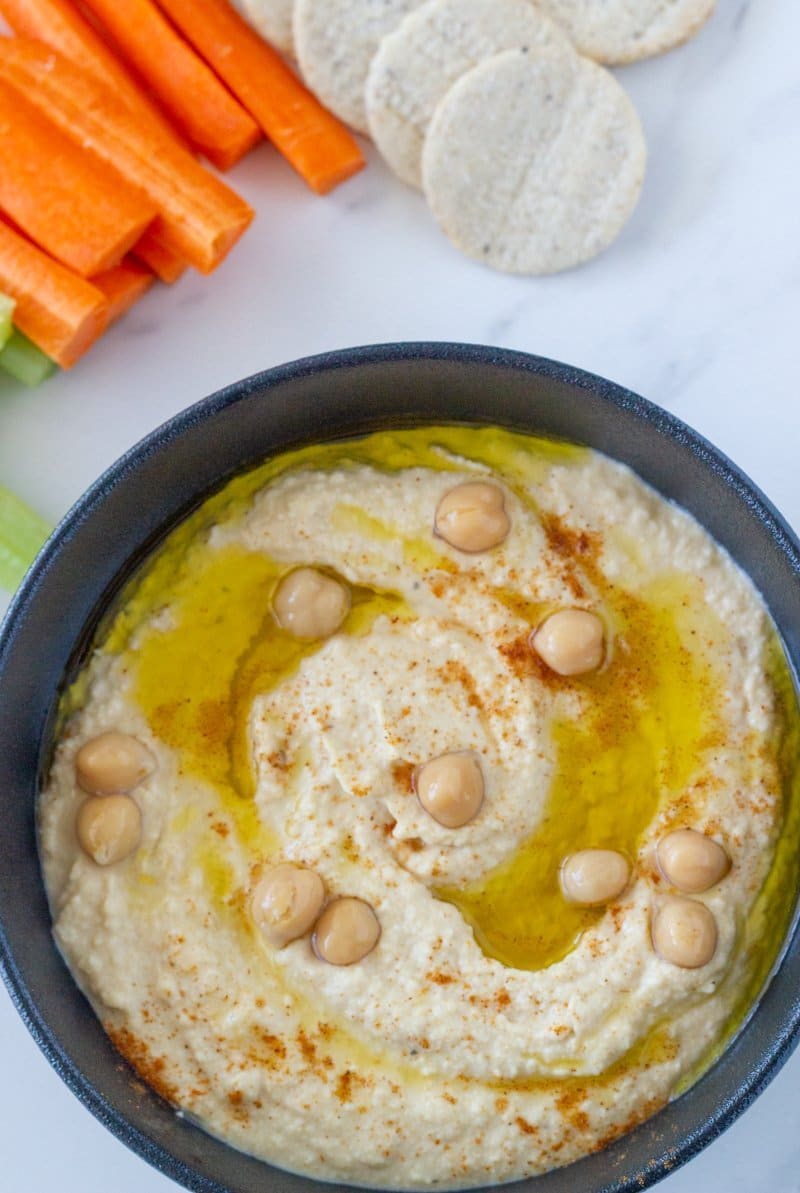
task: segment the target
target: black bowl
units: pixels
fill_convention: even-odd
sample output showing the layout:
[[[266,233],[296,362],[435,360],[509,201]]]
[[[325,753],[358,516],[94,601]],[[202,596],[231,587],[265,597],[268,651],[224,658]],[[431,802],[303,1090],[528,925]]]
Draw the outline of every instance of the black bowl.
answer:
[[[0,964],[13,1000],[39,1046],[73,1092],[120,1139],[161,1171],[190,1189],[211,1193],[239,1193],[265,1187],[277,1193],[312,1193],[317,1183],[268,1167],[203,1133],[143,1086],[117,1055],[54,948],[36,848],[34,811],[59,695],[84,660],[101,615],[132,571],[177,522],[232,475],[279,451],[322,439],[344,438],[391,427],[448,422],[500,425],[588,444],[626,463],[664,495],[690,511],[730,553],[760,589],[783,638],[795,675],[800,669],[800,543],[767,500],[724,456],[679,421],[629,391],[592,375],[540,358],[490,348],[443,344],[409,344],[359,348],[296,362],[241,381],[185,411],[146,438],[101,477],[62,522],[24,582],[0,631],[0,800],[3,826],[0,873]],[[800,944],[795,921],[775,970],[752,1015],[719,1061],[692,1089],[606,1150],[519,1186],[541,1193],[614,1193],[648,1187],[697,1153],[737,1118],[777,1072],[797,1042],[800,1019]]]

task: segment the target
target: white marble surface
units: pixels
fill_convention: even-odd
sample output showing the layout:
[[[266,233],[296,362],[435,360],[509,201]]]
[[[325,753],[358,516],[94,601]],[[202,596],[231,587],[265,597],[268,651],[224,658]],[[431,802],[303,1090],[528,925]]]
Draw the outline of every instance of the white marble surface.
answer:
[[[618,72],[640,109],[650,144],[649,170],[642,201],[624,235],[602,258],[576,271],[548,279],[515,279],[493,274],[459,257],[434,227],[419,197],[391,179],[379,162],[324,201],[311,196],[271,152],[263,147],[232,175],[260,213],[245,242],[212,280],[187,276],[179,285],[152,293],[78,368],[31,393],[0,383],[0,479],[54,521],[109,462],[161,420],[228,381],[276,363],[334,347],[409,339],[448,339],[498,344],[550,356],[599,372],[644,394],[684,418],[730,454],[761,486],[795,527],[800,528],[798,337],[800,330],[800,68],[800,7],[795,0],[720,0],[717,15],[694,42],[670,55]],[[39,1055],[5,993],[0,990],[0,1189],[13,1193],[166,1193],[177,1187],[129,1153],[84,1111]],[[800,1187],[800,1144],[791,1108],[800,1100],[800,1053],[749,1112],[719,1142],[660,1186],[667,1193],[797,1193]]]

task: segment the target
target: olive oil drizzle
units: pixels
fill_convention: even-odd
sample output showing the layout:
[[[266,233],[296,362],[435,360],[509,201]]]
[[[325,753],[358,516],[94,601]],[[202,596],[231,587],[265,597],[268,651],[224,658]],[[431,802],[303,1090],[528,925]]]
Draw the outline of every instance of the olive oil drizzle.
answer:
[[[291,569],[261,553],[230,546],[200,549],[191,569],[184,569],[174,580],[168,614],[173,624],[163,629],[156,625],[141,632],[132,660],[134,698],[145,713],[154,735],[178,752],[184,772],[202,778],[216,789],[247,850],[269,855],[275,845],[259,819],[254,806],[255,780],[250,760],[249,713],[256,696],[271,691],[322,645],[319,641],[297,639],[280,627],[272,612],[272,596],[280,578]],[[364,634],[379,615],[408,618],[411,614],[400,595],[351,585],[351,607],[341,631],[348,634]],[[221,890],[217,869],[213,889]]]
[[[181,770],[213,785],[243,844],[250,852],[267,858],[277,845],[256,814],[247,740],[251,700],[287,678],[321,644],[294,640],[277,626],[270,608],[275,585],[290,567],[240,547],[211,548],[208,530],[239,516],[255,491],[289,470],[372,467],[391,472],[412,466],[461,471],[476,466],[500,473],[516,491],[544,479],[554,465],[568,466],[585,459],[585,449],[493,428],[433,427],[387,433],[285,453],[227,484],[175,530],[124,591],[97,635],[101,650],[122,655],[132,674],[133,693],[155,734],[178,752]],[[591,577],[602,598],[614,642],[614,654],[602,672],[579,681],[585,709],[579,720],[562,719],[552,726],[557,768],[544,821],[513,858],[472,888],[436,892],[459,907],[485,952],[516,968],[537,969],[564,957],[603,911],[569,907],[558,890],[558,867],[564,854],[589,845],[622,849],[632,860],[645,827],[665,797],[689,785],[719,736],[718,678],[702,649],[685,645],[715,634],[694,580],[673,578],[636,597],[608,585],[597,571]],[[783,712],[779,755],[786,810],[786,829],[778,844],[775,864],[744,929],[749,969],[729,1027],[732,1035],[769,972],[792,910],[787,892],[796,889],[800,838],[800,714],[785,658],[776,638],[769,663]],[[344,633],[365,633],[379,615],[407,618],[413,615],[398,594],[356,588]],[[210,840],[201,860],[211,890],[220,904],[232,904],[234,875]],[[431,552],[406,543],[405,560],[421,571],[448,566],[431,543]],[[670,1038],[660,1027],[617,1065],[635,1066]],[[68,716],[87,698],[84,672],[65,695],[61,715]],[[533,625],[544,611],[512,592],[504,602]],[[617,1066],[604,1077],[579,1079],[586,1085],[604,1082]],[[162,623],[149,624],[169,599]]]
[[[102,650],[124,656],[132,678],[132,691],[154,734],[178,753],[181,770],[214,786],[246,849],[266,859],[278,846],[259,818],[252,797],[256,786],[249,751],[249,713],[254,698],[271,690],[295,671],[303,659],[320,648],[321,643],[296,640],[279,627],[271,611],[271,597],[279,581],[293,566],[237,546],[215,547],[208,541],[213,528],[239,518],[254,493],[283,474],[300,469],[346,469],[367,465],[390,473],[414,466],[449,471],[475,468],[505,469],[510,482],[520,487],[544,478],[554,463],[568,464],[584,458],[585,448],[516,434],[499,428],[461,428],[456,426],[377,433],[359,440],[317,445],[282,454],[228,483],[176,528],[120,596],[112,614],[98,630]],[[352,605],[342,633],[364,634],[379,615],[408,618],[413,614],[398,594],[349,585]],[[431,543],[402,538],[404,561],[417,571],[453,571],[453,564]],[[356,506],[341,505],[332,514],[380,541],[400,535]],[[223,902],[233,894],[233,877],[227,885],[213,840],[198,859],[217,898]],[[63,715],[68,715],[85,700],[85,681],[80,676],[64,698]]]
[[[717,694],[721,685],[703,652],[688,650],[674,612],[680,602],[696,621],[706,623],[711,619],[692,580],[672,577],[638,597],[601,583],[604,614],[614,626],[613,655],[598,673],[564,681],[550,675],[553,686],[576,689],[584,707],[579,718],[558,719],[551,728],[556,761],[551,789],[542,822],[514,856],[469,888],[439,888],[438,896],[458,907],[485,953],[516,969],[536,970],[557,962],[574,948],[584,931],[604,915],[604,909],[584,908],[567,903],[559,887],[559,868],[569,854],[583,848],[610,848],[624,853],[633,864],[643,832],[669,797],[680,794],[702,766],[704,755],[722,733]]]

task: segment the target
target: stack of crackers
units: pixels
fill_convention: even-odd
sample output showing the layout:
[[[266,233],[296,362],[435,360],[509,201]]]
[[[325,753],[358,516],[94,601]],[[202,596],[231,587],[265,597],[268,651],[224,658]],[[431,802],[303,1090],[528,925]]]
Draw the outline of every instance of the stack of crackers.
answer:
[[[390,167],[404,182],[422,190],[433,215],[449,239],[466,254],[504,272],[545,275],[574,266],[598,254],[617,237],[636,205],[644,178],[646,149],[641,122],[626,92],[605,67],[635,61],[666,51],[691,37],[713,13],[713,0],[450,0],[238,0],[262,34],[297,60],[309,86],[342,120],[371,137]]]

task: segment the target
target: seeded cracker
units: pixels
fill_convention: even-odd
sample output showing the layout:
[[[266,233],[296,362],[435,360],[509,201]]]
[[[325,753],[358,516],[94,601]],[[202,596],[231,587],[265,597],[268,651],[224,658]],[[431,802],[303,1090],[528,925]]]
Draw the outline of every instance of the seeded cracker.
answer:
[[[278,50],[287,55],[294,55],[294,43],[292,29],[294,0],[238,0],[238,4],[247,19],[262,37]]]
[[[294,19],[294,36],[298,60],[307,84],[324,104],[343,120],[358,131],[368,132],[364,93],[365,84],[371,61],[383,37],[395,29],[406,15],[420,4],[421,0],[295,0]]]
[[[560,23],[571,38],[579,52],[605,64],[623,64],[662,53],[690,39],[710,17],[716,0],[577,0],[538,0],[542,10]]]
[[[406,16],[397,29],[382,40],[368,74],[365,97],[370,134],[390,167],[405,182],[421,189],[421,158],[425,133],[438,102],[460,76],[484,59],[505,50],[527,46],[572,54],[572,46],[562,29],[540,13],[529,0],[432,0]]]
[[[468,255],[507,273],[546,274],[569,268],[598,254],[618,235],[635,206],[643,180],[646,152],[640,121],[626,93],[605,69],[580,56],[544,51],[509,50],[484,61],[454,83],[435,111],[423,149],[423,188],[434,217],[454,244]]]

